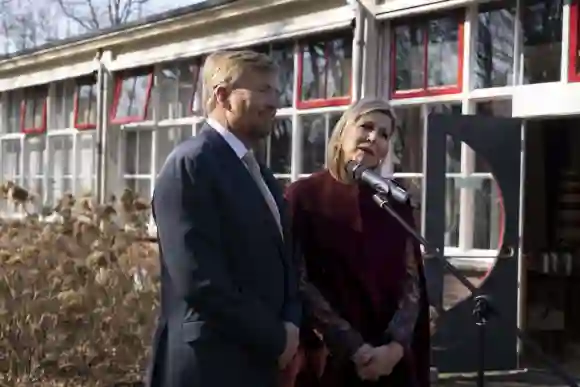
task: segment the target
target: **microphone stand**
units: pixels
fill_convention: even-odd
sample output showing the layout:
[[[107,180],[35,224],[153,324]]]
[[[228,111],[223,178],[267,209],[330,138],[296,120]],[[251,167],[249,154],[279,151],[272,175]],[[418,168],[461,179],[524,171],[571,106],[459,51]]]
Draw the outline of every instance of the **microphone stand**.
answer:
[[[424,256],[435,257],[440,260],[446,270],[454,276],[461,284],[467,288],[474,297],[473,317],[475,317],[478,334],[478,356],[477,387],[485,387],[485,337],[487,321],[492,317],[501,318],[499,314],[493,307],[490,299],[487,295],[483,294],[453,265],[444,257],[440,250],[431,248],[429,242],[395,211],[391,206],[389,202],[389,193],[378,192],[372,196],[377,205],[394,217],[413,238],[423,246],[426,252]],[[520,329],[516,326],[516,331],[518,338],[534,352],[550,368],[552,372],[562,380],[570,387],[578,387],[576,380],[565,372],[562,367],[551,358],[544,354],[541,348]]]

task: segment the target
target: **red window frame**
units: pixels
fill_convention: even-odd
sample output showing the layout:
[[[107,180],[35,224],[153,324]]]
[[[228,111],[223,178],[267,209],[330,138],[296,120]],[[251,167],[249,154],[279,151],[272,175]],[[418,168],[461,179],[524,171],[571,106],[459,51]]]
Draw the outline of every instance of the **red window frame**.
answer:
[[[569,36],[569,41],[568,82],[580,82],[580,57],[580,47],[578,39],[580,25],[579,27],[580,20],[579,17],[580,0],[575,0],[570,3]]]
[[[324,107],[341,106],[350,104],[352,100],[352,63],[350,70],[347,77],[351,78],[350,87],[348,91],[348,95],[328,98],[321,98],[309,100],[303,100],[302,97],[303,75],[304,63],[304,44],[307,43],[303,41],[299,43],[297,71],[297,80],[298,84],[295,98],[296,100],[296,107],[300,109],[317,108]],[[326,87],[328,74],[328,60],[326,60],[325,77],[324,81]],[[333,40],[333,35],[322,38],[321,40],[325,42]]]
[[[429,16],[406,18],[392,24],[392,33],[390,49],[391,60],[390,63],[390,79],[391,99],[397,99],[419,97],[453,94],[461,93],[463,86],[463,75],[464,33],[465,11],[463,8],[449,12],[430,14]],[[401,90],[396,90],[396,78],[397,74],[396,57],[396,40],[395,27],[408,24],[411,22],[418,23],[424,23],[430,20],[437,19],[445,16],[456,17],[458,24],[458,66],[457,83],[453,85],[435,86],[428,86],[428,31],[426,28],[423,32],[424,36],[423,51],[424,62],[423,66],[423,87],[419,89]]]
[[[96,79],[92,78],[86,78],[77,81],[75,90],[73,111],[74,121],[74,127],[79,130],[88,130],[96,128],[96,123],[78,123],[79,113],[79,107],[80,87],[87,86],[96,87],[97,85]],[[89,109],[97,109],[97,106],[92,106],[90,101]]]
[[[23,93],[20,109],[20,128],[22,133],[27,134],[41,134],[46,132],[47,126],[47,102],[48,90],[47,86],[34,86],[24,90]],[[41,117],[41,127],[26,127],[26,114],[29,107],[29,102],[36,102],[36,99],[30,100],[28,99],[27,94],[32,92],[35,93],[43,93],[44,95],[41,110],[42,108]],[[37,109],[38,107],[34,105],[33,109]]]
[[[115,83],[113,101],[110,112],[110,121],[114,124],[125,124],[144,121],[147,119],[147,114],[150,102],[154,76],[153,68],[147,68],[143,69],[123,71],[115,75]],[[123,87],[123,81],[132,77],[142,76],[147,75],[147,86],[145,100],[143,108],[143,116],[116,117],[120,98]]]

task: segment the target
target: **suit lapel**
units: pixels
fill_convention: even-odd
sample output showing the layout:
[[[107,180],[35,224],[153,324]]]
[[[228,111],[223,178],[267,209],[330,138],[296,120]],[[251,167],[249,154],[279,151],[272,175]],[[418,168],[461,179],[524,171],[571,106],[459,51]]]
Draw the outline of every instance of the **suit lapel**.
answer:
[[[258,220],[262,219],[269,226],[263,228],[276,239],[281,247],[282,243],[277,223],[260,189],[242,161],[227,142],[216,130],[205,124],[201,131],[207,131],[207,135],[218,156],[217,158],[222,165],[222,171],[226,174],[228,179],[233,182],[236,190],[236,196],[243,198],[241,205],[248,206],[255,209],[254,213],[258,216]],[[271,191],[277,204],[279,205],[280,200],[275,193]],[[270,189],[270,185],[266,183]]]

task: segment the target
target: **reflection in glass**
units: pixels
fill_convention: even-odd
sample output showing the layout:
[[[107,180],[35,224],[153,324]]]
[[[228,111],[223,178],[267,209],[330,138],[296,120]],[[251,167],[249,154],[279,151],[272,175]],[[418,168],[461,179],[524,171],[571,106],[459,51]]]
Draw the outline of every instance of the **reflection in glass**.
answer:
[[[77,127],[96,126],[97,102],[97,85],[93,83],[90,84],[79,84],[77,87],[77,113],[75,125]]]
[[[44,136],[30,136],[25,139],[26,143],[25,149],[26,151],[26,156],[25,165],[26,171],[25,176],[29,178],[37,177],[43,175],[44,171],[44,164],[43,160],[45,149],[46,142]]]
[[[185,126],[161,127],[156,131],[156,165],[157,169],[156,173],[159,173],[164,164],[167,157],[176,146],[192,136],[192,128],[190,124]]]
[[[15,91],[8,91],[7,106],[6,113],[8,114],[7,127],[2,129],[2,133],[16,133],[20,132],[21,122],[21,111],[22,95],[20,89]]]
[[[348,34],[342,37],[305,43],[301,45],[302,53],[302,69],[303,67],[301,88],[302,92],[301,99],[303,101],[349,96],[350,92],[350,88],[352,61],[352,35]]]
[[[418,173],[422,173],[424,123],[422,117],[422,110],[421,106],[413,106],[411,107],[395,109],[397,120],[397,130],[392,140],[393,144],[392,150],[394,154],[393,160],[395,165],[395,172]]]
[[[291,119],[284,118],[276,120],[274,127],[270,136],[266,139],[255,149],[257,159],[269,167],[274,174],[290,174],[291,170],[292,131],[292,123]]]
[[[524,63],[524,84],[529,84],[559,81],[561,72],[562,28],[562,16],[563,4],[562,0],[522,0],[522,16]]]
[[[508,0],[506,1],[481,4],[479,8],[477,37],[475,48],[476,56],[474,66],[474,88],[484,88],[505,86],[513,84],[514,44],[515,34],[516,0]]]
[[[280,97],[279,104],[280,107],[288,107],[292,106],[294,91],[293,81],[294,79],[294,43],[287,43],[283,44],[276,44],[271,47],[270,55],[279,68],[278,76],[279,76]]]
[[[427,86],[430,87],[455,85],[458,83],[459,69],[459,24],[456,17],[446,17],[428,21],[428,46],[427,50],[428,76]]]
[[[118,92],[115,108],[114,120],[143,120],[149,113],[148,105],[149,89],[151,79],[151,75],[149,72],[126,76],[116,80],[122,83]]]
[[[444,236],[445,246],[452,247],[457,247],[459,243],[460,207],[460,197],[461,189],[457,185],[456,177],[446,177],[445,204],[445,229]]]
[[[24,113],[24,129],[31,130],[44,129],[45,105],[46,104],[47,90],[45,87],[35,87],[25,90]]]
[[[77,144],[79,148],[79,161],[77,164],[77,180],[78,184],[77,189],[77,193],[83,195],[93,193],[96,180],[96,170],[94,166],[95,138],[95,134],[82,132],[77,138]]]
[[[48,155],[50,159],[49,168],[49,185],[47,194],[49,203],[55,203],[66,193],[72,193],[72,183],[73,175],[72,175],[74,159],[73,154],[73,141],[72,136],[52,136],[48,138],[49,144],[49,150]]]
[[[414,210],[414,216],[415,226],[418,230],[421,225],[421,219],[422,197],[422,184],[423,180],[422,177],[415,177],[413,178],[397,178],[396,181],[404,187],[411,196],[413,205],[415,205]]]
[[[53,109],[49,118],[48,126],[47,130],[54,130],[70,128],[74,126],[74,105],[76,89],[76,85],[75,82],[67,81],[56,82],[54,89],[54,98],[52,103]]]
[[[124,173],[130,175],[149,174],[151,170],[152,133],[148,130],[127,130],[123,132],[125,137],[124,162]]]
[[[425,21],[419,20],[396,26],[394,30],[395,54],[395,90],[412,90],[443,86],[452,86],[458,84],[459,68],[459,40],[460,22],[456,13],[451,15]]]
[[[155,88],[158,93],[158,111],[160,120],[180,118],[191,116],[194,97],[199,84],[200,67],[198,59],[189,60],[176,62],[165,65],[158,74],[158,82]]]
[[[2,171],[2,178],[4,181],[9,180],[17,180],[21,173],[20,164],[21,150],[20,139],[15,139],[13,140],[1,140],[1,152],[0,156],[2,161],[1,165]]]
[[[424,81],[425,75],[424,70],[425,66],[424,63],[426,59],[424,53],[424,30],[419,24],[413,23],[411,24],[398,26],[394,29],[396,49],[395,68],[395,90],[405,90],[422,89],[424,86]]]
[[[497,185],[493,179],[488,178],[481,180],[479,185],[473,189],[474,195],[474,216],[473,239],[473,248],[478,249],[498,249],[500,241],[503,224],[503,210],[502,201],[499,189]]]
[[[324,169],[326,163],[327,145],[331,133],[334,127],[340,118],[341,113],[327,113],[329,114],[307,115],[302,118],[303,133],[302,168],[301,173],[306,174],[313,173]]]

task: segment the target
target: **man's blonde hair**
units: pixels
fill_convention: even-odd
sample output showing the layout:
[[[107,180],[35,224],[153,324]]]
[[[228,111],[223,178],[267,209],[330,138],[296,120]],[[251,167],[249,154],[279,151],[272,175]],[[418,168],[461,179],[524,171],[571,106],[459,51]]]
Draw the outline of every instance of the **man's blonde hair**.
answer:
[[[206,58],[203,68],[202,76],[203,82],[203,97],[204,107],[206,115],[213,111],[216,106],[216,101],[214,91],[216,87],[222,85],[227,87],[231,87],[245,71],[272,72],[278,72],[278,67],[267,55],[249,50],[241,51],[220,51],[213,53]]]
[[[346,182],[350,181],[346,174],[345,168],[347,160],[346,161],[342,150],[343,142],[343,138],[347,128],[352,125],[355,125],[360,118],[367,114],[375,112],[381,112],[392,118],[393,123],[392,128],[394,132],[396,123],[396,117],[394,111],[388,102],[382,99],[374,98],[364,98],[349,106],[334,127],[329,140],[327,155],[327,168],[332,176],[340,181]]]

